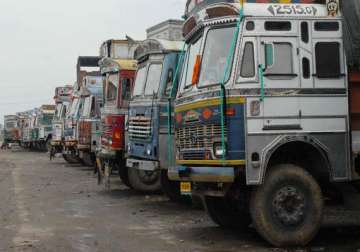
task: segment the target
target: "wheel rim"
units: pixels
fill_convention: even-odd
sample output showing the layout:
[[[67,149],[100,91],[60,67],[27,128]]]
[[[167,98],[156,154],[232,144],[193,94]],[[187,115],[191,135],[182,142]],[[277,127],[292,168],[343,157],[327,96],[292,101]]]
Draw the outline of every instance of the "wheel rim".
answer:
[[[273,211],[274,215],[283,225],[288,226],[294,226],[298,225],[304,221],[305,215],[305,197],[304,193],[297,188],[293,186],[285,186],[278,190],[276,193],[272,203]]]
[[[157,171],[152,171],[136,170],[138,171],[138,175],[141,182],[148,185],[152,185],[153,184],[158,180],[159,176],[159,172]]]

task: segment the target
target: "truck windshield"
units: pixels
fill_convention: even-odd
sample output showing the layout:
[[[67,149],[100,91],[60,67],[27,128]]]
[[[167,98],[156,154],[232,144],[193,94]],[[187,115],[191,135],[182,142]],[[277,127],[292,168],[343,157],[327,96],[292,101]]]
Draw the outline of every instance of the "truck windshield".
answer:
[[[92,101],[91,97],[86,97],[84,103],[84,105],[82,113],[82,117],[88,118],[90,117],[91,109],[91,101]]]
[[[150,64],[147,76],[147,79],[145,89],[145,95],[150,95],[157,94],[159,88],[162,70],[162,64]]]
[[[58,119],[61,117],[62,110],[63,104],[57,104],[56,107],[55,118]]]
[[[189,45],[186,55],[186,59],[185,59],[183,71],[181,79],[181,88],[183,89],[191,86],[192,82],[192,75],[194,67],[196,60],[196,56],[200,53],[200,49],[202,40],[202,37],[199,37]]]
[[[111,102],[112,101],[116,101],[117,96],[117,92],[119,80],[119,75],[117,74],[110,74],[108,80],[108,85],[106,97],[107,97],[107,101]]]
[[[73,102],[72,102],[69,114],[70,116],[74,116],[75,114],[76,113],[77,113],[79,102],[79,98],[74,98]]]
[[[55,115],[51,114],[46,114],[48,113],[44,114],[43,114],[41,118],[40,123],[44,125],[50,125],[52,123],[53,117]]]
[[[63,104],[62,106],[60,118],[58,119],[64,119],[66,116],[68,105],[67,104]]]
[[[11,129],[16,127],[16,122],[7,122],[5,126],[6,129]]]
[[[205,43],[204,53],[203,53],[201,69],[199,82],[198,86],[201,87],[218,84],[221,82],[223,77],[232,40],[235,32],[236,27],[233,26],[229,27],[217,28],[209,30]],[[226,76],[226,80],[228,80],[230,76]]]
[[[147,68],[145,64],[142,68],[138,69],[136,77],[136,79],[133,94],[134,96],[138,96],[142,95],[144,87],[146,76],[146,72]]]

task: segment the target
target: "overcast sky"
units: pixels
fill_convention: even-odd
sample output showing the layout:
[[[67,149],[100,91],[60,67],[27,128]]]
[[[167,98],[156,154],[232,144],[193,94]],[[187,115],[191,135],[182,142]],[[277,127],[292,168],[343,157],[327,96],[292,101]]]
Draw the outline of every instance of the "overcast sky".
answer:
[[[108,39],[123,39],[126,34],[136,39],[144,39],[146,28],[170,18],[180,18],[184,12],[186,0],[34,0],[28,1],[0,0],[0,123],[3,123],[3,115],[28,110],[46,103],[52,103],[55,87],[74,83],[76,76],[76,65],[77,57],[81,55],[98,55],[99,47],[102,42]]]

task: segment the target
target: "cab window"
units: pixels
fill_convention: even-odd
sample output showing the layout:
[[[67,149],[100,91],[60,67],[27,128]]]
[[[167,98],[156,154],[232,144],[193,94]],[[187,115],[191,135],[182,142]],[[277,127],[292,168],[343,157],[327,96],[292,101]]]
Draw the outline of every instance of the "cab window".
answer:
[[[174,73],[173,69],[169,69],[167,77],[166,86],[164,95],[167,97],[169,97],[172,89],[174,77]]]
[[[135,84],[133,94],[135,96],[139,96],[143,94],[143,91],[146,78],[147,68],[145,64],[144,66],[138,69],[136,76]]]
[[[130,100],[131,96],[131,79],[127,78],[124,78],[122,81],[122,98],[123,102],[125,100]]]
[[[251,78],[255,76],[255,63],[254,50],[254,46],[253,42],[246,42],[244,47],[242,59],[241,63],[240,76],[243,78]]]
[[[318,42],[315,47],[316,64],[317,78],[324,78],[335,79],[341,77],[340,51],[340,44],[337,42]]]
[[[191,43],[187,51],[185,61],[182,75],[181,80],[181,87],[186,88],[187,88],[191,87],[192,81],[192,77],[194,66],[196,62],[196,57],[200,52],[201,45],[202,41],[202,37],[199,37]]]
[[[236,27],[231,26],[229,27],[225,27],[212,29],[208,32],[206,40],[205,45],[204,51],[202,59],[202,63],[199,82],[199,87],[201,87],[218,84],[221,82],[224,76],[225,69],[227,62],[230,49]],[[230,70],[224,81],[227,82],[230,76]],[[232,58],[231,61],[232,64]]]
[[[116,74],[112,75],[110,75],[108,79],[107,93],[106,97],[108,102],[109,101],[116,101],[119,76]]]
[[[291,43],[275,42],[277,43],[273,43],[273,56],[272,65],[268,65],[267,68],[265,75],[266,74],[269,76],[282,76],[290,75],[294,74],[293,69],[293,56],[292,52],[293,48]]]
[[[145,95],[150,95],[157,94],[159,87],[161,77],[162,69],[162,64],[151,64],[149,67],[146,84],[145,91]]]

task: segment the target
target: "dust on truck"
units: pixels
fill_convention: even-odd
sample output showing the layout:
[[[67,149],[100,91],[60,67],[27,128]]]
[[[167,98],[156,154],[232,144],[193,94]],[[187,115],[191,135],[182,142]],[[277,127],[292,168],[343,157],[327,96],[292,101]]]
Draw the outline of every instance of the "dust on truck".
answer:
[[[122,181],[129,187],[125,158],[127,141],[126,123],[128,112],[129,101],[133,91],[135,75],[137,67],[136,60],[133,59],[134,51],[139,43],[131,38],[119,40],[108,40],[103,43],[100,48],[100,54],[102,58],[99,63],[104,80],[104,105],[101,111],[101,141],[97,153],[98,181],[100,183],[104,180],[106,186],[110,186],[110,176],[112,171],[117,171]]]
[[[50,158],[52,159],[58,153],[62,153],[63,149],[64,131],[64,120],[71,101],[73,88],[72,86],[66,86],[62,87],[56,87],[55,92],[54,100],[56,105],[54,117],[52,121],[52,136],[51,143]]]
[[[165,36],[157,32],[139,45],[135,52],[135,56],[138,62],[138,68],[133,95],[130,102],[129,113],[129,126],[128,130],[129,138],[127,155],[128,154],[127,162],[129,181],[134,189],[145,192],[156,191],[162,189],[169,198],[177,201],[182,199],[180,193],[178,183],[168,181],[168,169],[170,162],[167,150],[169,146],[168,99],[171,95],[171,92],[176,93],[178,80],[178,69],[177,64],[182,53],[182,49],[184,45],[183,38],[181,34],[182,20],[168,20],[148,29],[151,31],[164,31],[165,34],[177,34],[177,36]],[[172,87],[175,82],[175,88]]]
[[[286,4],[269,1],[245,1],[241,4],[237,1],[191,1],[187,3],[186,20],[183,30],[188,47],[178,95],[175,103],[176,165],[170,168],[169,175],[171,179],[181,182],[182,192],[202,195],[209,216],[220,226],[247,228],[251,221],[261,236],[275,246],[304,245],[312,240],[320,228],[325,208],[331,202],[346,210],[359,209],[360,147],[359,101],[360,97],[359,44],[359,28],[354,25],[359,23],[359,1],[345,0],[340,7],[338,1],[290,1]]]

